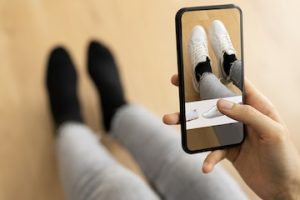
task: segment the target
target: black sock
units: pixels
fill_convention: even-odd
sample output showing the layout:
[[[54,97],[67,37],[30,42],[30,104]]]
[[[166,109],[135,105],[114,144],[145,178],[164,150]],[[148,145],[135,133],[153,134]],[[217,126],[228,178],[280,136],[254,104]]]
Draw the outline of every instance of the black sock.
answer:
[[[47,86],[49,101],[52,114],[55,124],[57,128],[65,121],[70,121],[83,122],[80,111],[80,107],[76,89],[77,83],[77,77],[76,73],[75,68],[67,52],[62,48],[55,48],[51,53],[48,61],[47,76],[46,84]]]
[[[195,68],[196,79],[199,83],[200,79],[200,77],[201,77],[203,73],[208,72],[212,73],[212,67],[211,69],[210,59],[207,57],[205,62],[198,63],[196,67]]]
[[[224,60],[223,63],[223,67],[225,72],[227,76],[229,75],[232,63],[237,60],[236,55],[234,54],[229,55],[225,52],[223,56]]]
[[[98,90],[100,98],[101,98],[102,114],[104,126],[107,131],[109,131],[111,126],[111,122],[114,115],[118,108],[127,103],[124,94],[118,70],[112,54],[106,47],[96,42],[91,42],[88,52],[88,69],[89,73],[93,80]]]

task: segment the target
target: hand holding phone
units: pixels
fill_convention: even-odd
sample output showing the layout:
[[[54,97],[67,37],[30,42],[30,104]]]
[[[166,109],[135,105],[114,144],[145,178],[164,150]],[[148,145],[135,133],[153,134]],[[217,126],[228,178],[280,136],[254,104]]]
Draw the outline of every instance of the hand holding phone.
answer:
[[[229,148],[214,150],[207,156],[203,164],[202,169],[204,173],[210,173],[219,162],[226,158],[230,161],[239,173],[247,185],[259,196],[263,199],[298,199],[300,196],[299,187],[300,189],[300,157],[290,135],[289,131],[279,115],[277,111],[270,101],[254,87],[252,83],[245,79],[245,105],[233,103],[225,100],[219,100],[217,104],[218,108],[221,113],[245,124],[247,136],[244,142],[240,145]],[[180,123],[179,113],[165,115],[163,119],[164,123],[171,125],[175,125]],[[179,82],[178,75],[174,75],[171,80],[173,85],[178,86]]]
[[[248,137],[244,137],[244,130],[241,132],[235,132],[235,136],[241,133],[244,139],[242,143],[237,143],[230,139],[232,145],[227,145],[223,146],[215,143],[208,143],[206,138],[211,136],[211,134],[204,133],[209,127],[198,128],[196,136],[187,131],[187,127],[186,123],[199,119],[201,115],[198,108],[190,110],[194,113],[188,118],[185,105],[186,99],[192,96],[187,91],[194,91],[202,96],[203,87],[199,81],[194,83],[192,80],[197,80],[197,77],[191,77],[193,73],[183,70],[194,69],[185,64],[192,61],[190,55],[198,55],[188,53],[186,42],[182,39],[184,31],[181,32],[183,23],[190,24],[191,28],[203,18],[197,17],[196,23],[187,23],[190,20],[183,20],[181,18],[186,11],[211,10],[223,8],[234,8],[233,4],[224,6],[218,6],[182,9],[177,16],[177,39],[178,61],[179,65],[178,69],[179,75],[174,75],[171,80],[172,84],[179,87],[180,93],[180,113],[169,114],[164,116],[163,121],[170,125],[181,124],[182,132],[183,147],[187,152],[192,153],[209,150],[213,150],[206,158],[203,164],[202,169],[204,173],[208,173],[212,171],[215,165],[226,158],[232,163],[246,183],[257,195],[264,199],[296,199],[300,197],[300,175],[299,171],[300,167],[300,156],[290,136],[289,131],[276,110],[269,100],[265,97],[246,79],[244,88],[244,79],[236,80],[234,84],[242,86],[240,89],[243,101],[229,101],[222,97],[215,102],[218,111],[213,107],[207,110],[206,114],[202,113],[202,117],[212,117],[219,118],[217,111],[235,121],[234,123],[244,123],[245,133]],[[226,77],[228,70],[217,69],[212,69],[213,74],[217,71],[216,76],[218,80],[225,85],[230,81]],[[210,50],[206,51],[206,46],[204,45],[195,52],[206,52],[210,55],[214,50]],[[242,34],[240,34],[241,49],[239,57],[243,67]],[[206,18],[220,16],[215,13],[211,15],[207,13],[203,16]],[[232,39],[230,31],[227,31],[230,38],[224,37],[227,41]],[[236,49],[240,45],[234,45],[234,41],[232,46]],[[203,57],[193,57],[201,60],[204,61]],[[226,29],[227,25],[220,20]],[[202,35],[204,32],[197,28]],[[206,66],[205,73],[209,73]],[[240,15],[240,26],[242,24]],[[195,41],[205,41],[202,36],[202,40]],[[185,82],[190,80],[190,84]],[[204,31],[206,34],[206,27]]]

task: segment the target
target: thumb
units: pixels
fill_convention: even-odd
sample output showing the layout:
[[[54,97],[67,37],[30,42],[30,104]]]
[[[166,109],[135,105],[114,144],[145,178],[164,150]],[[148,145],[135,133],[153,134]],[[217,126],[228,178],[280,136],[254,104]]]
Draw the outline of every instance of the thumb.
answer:
[[[255,130],[256,134],[258,134],[259,137],[264,138],[268,138],[278,131],[278,124],[276,123],[270,118],[260,112],[254,108],[248,105],[244,105],[238,104],[225,100],[222,99],[218,101],[217,105],[220,112],[233,119],[241,122],[245,124]]]

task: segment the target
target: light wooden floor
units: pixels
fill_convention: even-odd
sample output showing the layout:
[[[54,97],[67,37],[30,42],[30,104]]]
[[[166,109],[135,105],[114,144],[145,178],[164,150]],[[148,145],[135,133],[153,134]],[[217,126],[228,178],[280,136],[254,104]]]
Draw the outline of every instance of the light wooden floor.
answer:
[[[45,65],[48,53],[52,47],[62,44],[70,49],[80,74],[80,94],[85,116],[89,125],[96,131],[100,131],[96,94],[87,76],[85,68],[85,59],[86,47],[90,38],[95,38],[105,42],[113,49],[119,62],[128,97],[131,101],[140,103],[152,110],[159,116],[179,109],[177,89],[170,86],[169,81],[170,75],[177,72],[174,16],[177,10],[184,6],[200,5],[199,1],[193,0],[164,0],[142,1],[134,0],[130,1],[114,0],[107,1],[89,0],[82,1],[78,0],[0,0],[0,159],[0,199],[11,200],[21,199],[25,200],[54,199],[58,200],[63,199],[63,195],[56,166],[55,151],[52,126],[47,106],[47,100],[44,88],[44,77]],[[275,104],[286,121],[297,145],[300,145],[299,127],[300,109],[299,99],[300,71],[299,61],[300,31],[297,21],[300,17],[298,10],[300,3],[296,0],[291,0],[287,2],[283,0],[254,0],[250,1],[242,0],[234,1],[244,9],[245,39],[245,68],[246,74]],[[105,142],[119,158],[136,171],[136,167],[119,147],[109,139]],[[237,179],[252,199],[257,199],[244,185],[229,164],[225,162],[225,166]],[[200,4],[225,3],[230,1],[203,0]]]

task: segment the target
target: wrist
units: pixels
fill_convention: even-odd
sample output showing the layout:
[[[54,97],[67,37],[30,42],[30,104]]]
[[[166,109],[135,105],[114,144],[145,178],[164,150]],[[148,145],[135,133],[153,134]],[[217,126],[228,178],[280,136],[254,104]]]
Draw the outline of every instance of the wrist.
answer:
[[[271,199],[278,200],[298,200],[300,199],[300,195],[298,191],[287,191],[285,192],[281,192],[274,196],[275,197]]]
[[[287,187],[282,188],[280,192],[279,190],[278,192],[273,199],[278,200],[287,200],[285,199],[294,200],[299,200],[300,198],[300,179],[296,179],[298,180],[291,181],[287,186]]]

